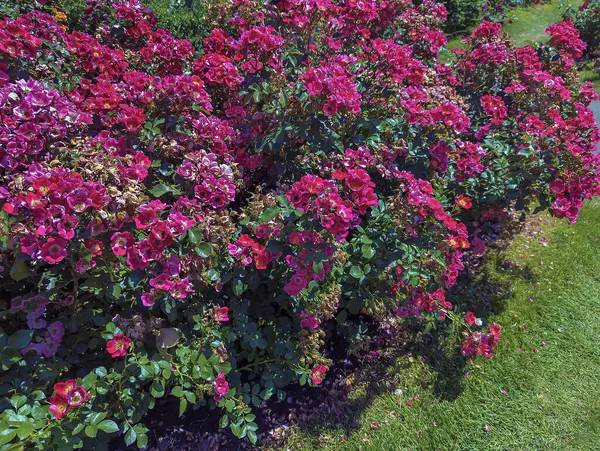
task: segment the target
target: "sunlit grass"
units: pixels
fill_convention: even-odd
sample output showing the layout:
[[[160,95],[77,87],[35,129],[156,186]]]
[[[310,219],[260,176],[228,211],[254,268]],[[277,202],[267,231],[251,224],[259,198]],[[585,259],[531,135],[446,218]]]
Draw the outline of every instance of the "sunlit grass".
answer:
[[[584,70],[580,70],[581,80],[584,81],[591,81],[594,85],[595,89],[600,93],[600,70],[592,65],[591,64]]]
[[[545,42],[550,38],[545,33],[546,28],[552,24],[561,21],[564,13],[569,7],[576,8],[582,4],[583,0],[551,0],[553,1],[540,5],[536,5],[528,7],[515,8],[508,13],[509,19],[504,25],[503,30],[510,35],[517,46],[524,46],[534,42]],[[465,47],[461,42],[462,37],[458,36],[453,36],[448,42],[448,49]]]
[[[584,0],[555,0],[541,5],[536,5],[525,8],[517,8],[508,13],[513,23],[506,23],[502,29],[510,35],[517,46],[524,46],[532,42],[545,42],[550,38],[545,33],[546,28],[550,25],[562,20],[562,16],[569,6],[576,8],[582,4]]]

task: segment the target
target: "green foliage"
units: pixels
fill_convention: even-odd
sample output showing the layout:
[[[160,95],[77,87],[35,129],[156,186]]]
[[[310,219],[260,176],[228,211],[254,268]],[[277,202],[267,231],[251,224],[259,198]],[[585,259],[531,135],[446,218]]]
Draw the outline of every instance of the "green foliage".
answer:
[[[480,21],[482,17],[482,11],[486,0],[447,0],[442,2],[446,7],[448,11],[447,21],[444,26],[445,31],[451,34],[455,32],[466,31]]]
[[[144,5],[153,9],[158,21],[158,25],[162,28],[168,29],[173,35],[181,39],[188,39],[197,49],[202,46],[204,38],[208,36],[211,30],[210,25],[204,20],[207,10],[207,5],[211,0],[143,0]]]

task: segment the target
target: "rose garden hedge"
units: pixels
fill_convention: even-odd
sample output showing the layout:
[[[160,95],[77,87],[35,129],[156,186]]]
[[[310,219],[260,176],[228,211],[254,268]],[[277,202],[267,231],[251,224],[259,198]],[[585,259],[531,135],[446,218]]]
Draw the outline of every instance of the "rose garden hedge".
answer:
[[[378,329],[409,325],[427,330],[452,324],[464,332],[460,349],[466,358],[491,355],[501,328],[455,308],[444,296],[462,271],[465,252],[479,253],[510,212],[548,211],[574,222],[584,200],[598,194],[598,157],[593,153],[599,134],[587,105],[596,95],[590,86],[581,86],[574,65],[584,46],[569,21],[549,28],[550,44],[516,49],[495,23],[483,22],[447,65],[437,58],[446,41],[441,29],[447,10],[427,0],[416,6],[405,0],[283,0],[271,4],[256,0],[220,1],[209,8],[206,23],[217,24],[200,49],[156,26],[154,14],[136,1],[88,0],[88,10],[74,23],[51,3],[34,7],[26,2],[0,23],[0,213],[1,326],[0,441],[4,449],[102,449],[110,436],[123,434],[126,444],[148,445],[145,416],[165,395],[180,398],[180,413],[207,405],[220,411],[222,426],[255,443],[258,431],[252,407],[282,394],[289,383],[321,385],[334,361],[324,350],[331,340],[347,339],[349,352],[359,352]]]
[[[587,43],[586,56],[594,59],[600,62],[600,0],[585,0],[581,6],[576,10],[568,11],[567,15],[572,19],[581,36],[581,39]]]

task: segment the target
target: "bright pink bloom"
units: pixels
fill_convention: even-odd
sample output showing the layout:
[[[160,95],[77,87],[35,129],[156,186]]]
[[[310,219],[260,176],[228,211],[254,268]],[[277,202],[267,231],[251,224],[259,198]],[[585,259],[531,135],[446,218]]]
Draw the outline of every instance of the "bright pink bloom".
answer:
[[[83,386],[75,386],[68,394],[67,400],[70,407],[78,407],[86,401],[86,400],[91,399],[92,396],[87,392]]]
[[[472,203],[471,198],[461,194],[455,201],[456,205],[457,205],[464,209],[469,209],[472,207]]]
[[[311,378],[311,380],[314,385],[318,385],[322,383],[323,382],[323,378],[328,368],[321,364],[312,369]]]
[[[42,245],[41,250],[41,254],[43,259],[48,262],[53,264],[58,263],[64,259],[67,255],[67,242],[64,238],[60,237],[51,237]]]
[[[67,400],[71,392],[77,385],[77,379],[71,379],[64,382],[59,382],[54,385],[54,390],[58,396],[66,400]]]
[[[131,233],[127,232],[116,232],[111,238],[111,247],[115,255],[120,256],[126,255],[128,249],[132,247],[135,242],[134,238]]]
[[[114,335],[113,339],[109,340],[106,344],[106,351],[110,354],[112,358],[122,357],[126,355],[131,343],[131,339],[120,333],[115,335]]]
[[[147,307],[150,307],[154,305],[156,301],[155,294],[150,292],[148,292],[141,295],[142,304]]]
[[[301,320],[301,327],[305,327],[311,329],[317,329],[319,326],[321,322],[319,319],[314,317],[306,312],[302,312],[296,316],[302,319]]]
[[[92,253],[92,257],[96,257],[102,255],[103,251],[103,244],[100,240],[90,239],[86,239],[84,242],[84,246]]]
[[[50,405],[50,410],[54,415],[56,419],[60,419],[68,412],[70,408],[69,404],[66,399],[60,396],[53,396],[49,398]]]
[[[467,311],[466,316],[465,318],[466,322],[468,325],[472,325],[475,323],[476,317],[473,313],[474,312],[468,312]]]
[[[228,383],[225,378],[223,369],[218,374],[217,378],[213,381],[214,397],[215,401],[219,402],[227,394],[229,387]]]
[[[215,307],[214,309],[213,316],[213,320],[219,323],[229,321],[228,312],[229,311],[228,307]]]

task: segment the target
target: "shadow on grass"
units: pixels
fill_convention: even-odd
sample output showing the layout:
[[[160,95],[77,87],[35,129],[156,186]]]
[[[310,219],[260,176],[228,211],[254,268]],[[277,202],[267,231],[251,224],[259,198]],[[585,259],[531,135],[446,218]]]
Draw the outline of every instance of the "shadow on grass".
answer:
[[[502,313],[512,295],[509,280],[523,279],[531,282],[535,279],[532,270],[527,266],[523,266],[513,261],[502,259],[499,254],[495,254],[488,262],[484,270],[467,267],[454,287],[449,292],[448,300],[458,307],[463,312],[472,311],[477,318],[481,318],[485,321],[490,316]],[[452,337],[447,329],[440,329],[425,336],[418,351],[427,363],[430,369],[435,375],[434,392],[439,399],[451,401],[457,398],[464,389],[466,366],[466,360],[456,345],[456,334]]]
[[[286,388],[286,399],[280,402],[273,401],[255,411],[260,432],[271,431],[271,439],[266,442],[267,448],[277,447],[283,443],[277,436],[285,437],[287,427],[293,424],[305,432],[304,436],[318,438],[342,434],[348,436],[362,426],[364,419],[362,414],[376,398],[399,387],[409,387],[417,393],[425,389],[432,389],[439,400],[452,401],[459,397],[465,387],[466,359],[460,352],[461,332],[447,325],[427,332],[420,327],[397,329],[388,334],[380,334],[372,341],[370,349],[359,358],[347,355],[347,345],[343,338],[335,339],[329,353],[336,363],[329,371],[327,381],[317,389],[296,384]],[[464,312],[471,311],[478,317],[484,319],[502,312],[512,294],[506,281],[521,278],[531,281],[534,277],[529,268],[501,258],[503,253],[494,251],[486,262],[470,262],[455,286],[448,294],[448,300]],[[207,442],[206,434],[215,434],[218,415],[205,409],[188,413],[184,419],[177,418],[177,405],[164,404],[161,409],[161,416],[154,416],[153,431],[156,437],[170,437],[164,444],[171,449],[204,449],[199,445]],[[212,444],[219,443],[218,450],[242,449],[244,445],[225,429],[211,438]],[[184,434],[186,438],[173,436],[173,430],[177,435]],[[182,442],[189,443],[192,447],[182,446]]]
[[[296,423],[304,432],[314,437],[336,433],[350,434],[361,427],[362,413],[380,394],[394,390],[396,379],[402,379],[415,372],[415,361],[422,361],[427,370],[423,375],[418,374],[411,382],[417,392],[422,388],[431,388],[439,400],[454,401],[464,391],[467,361],[461,353],[458,344],[462,339],[460,332],[452,328],[442,327],[426,333],[416,329],[403,332],[393,340],[376,342],[374,348],[387,350],[376,360],[362,359],[355,368],[356,383],[360,388],[358,392],[339,395],[339,389],[334,387],[317,411]],[[484,269],[477,267],[467,268],[449,294],[448,299],[463,311],[472,311],[479,319],[502,313],[512,295],[508,280],[523,279],[533,282],[534,276],[530,268],[502,258],[500,252],[494,254],[486,263]]]

